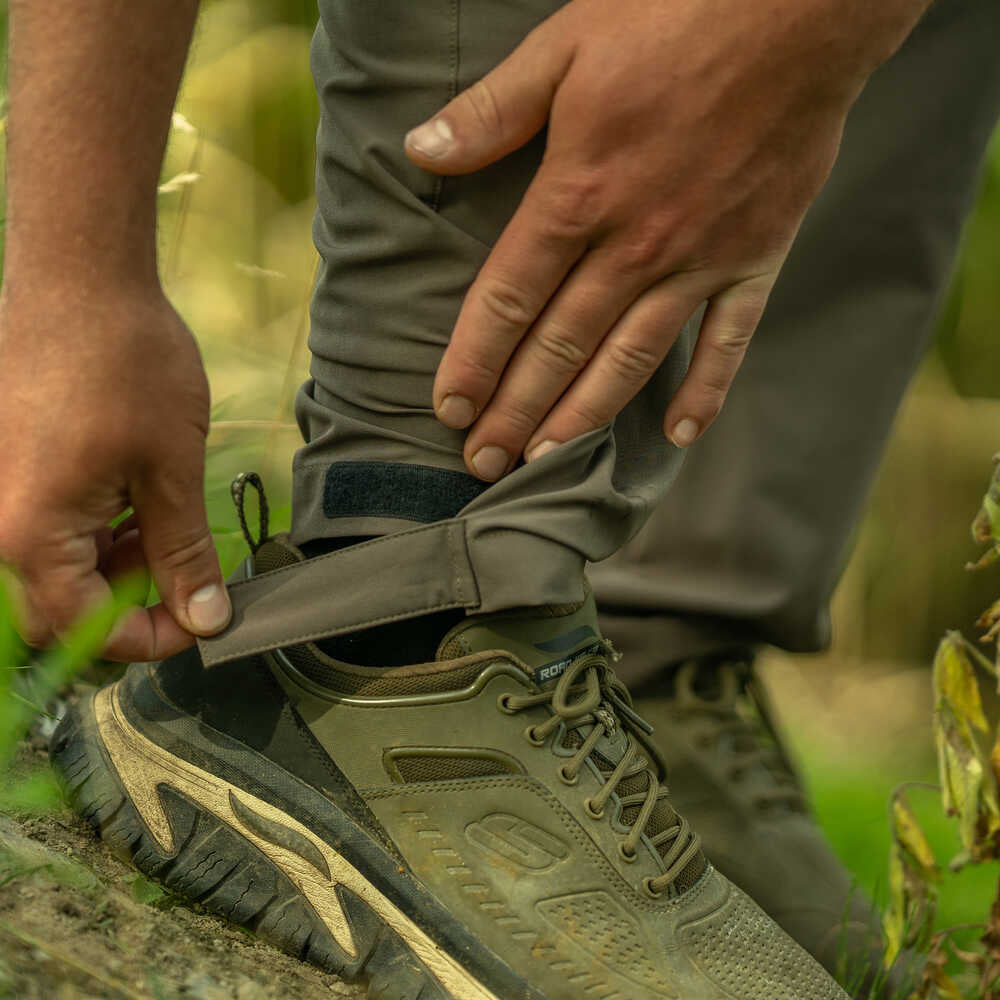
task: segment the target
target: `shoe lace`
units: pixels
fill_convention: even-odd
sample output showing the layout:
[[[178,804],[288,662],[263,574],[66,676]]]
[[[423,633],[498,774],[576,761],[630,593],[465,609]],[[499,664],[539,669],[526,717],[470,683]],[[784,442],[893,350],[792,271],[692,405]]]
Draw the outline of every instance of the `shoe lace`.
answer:
[[[546,742],[562,726],[576,738],[567,745],[576,746],[576,753],[560,768],[561,778],[571,785],[590,756],[605,780],[599,792],[585,802],[589,816],[599,819],[612,795],[618,792],[618,819],[638,809],[629,826],[619,850],[626,861],[634,861],[640,840],[644,836],[662,862],[663,874],[646,880],[646,887],[653,896],[664,892],[700,852],[700,839],[686,820],[668,806],[670,820],[664,828],[652,833],[648,828],[658,805],[669,795],[660,778],[666,775],[666,766],[660,753],[649,737],[653,729],[633,710],[631,694],[610,666],[609,658],[619,658],[609,642],[603,641],[599,650],[579,656],[571,662],[553,688],[531,695],[504,695],[504,709],[512,713],[539,706],[548,706],[553,714],[549,719],[528,728],[528,737],[538,746]],[[614,738],[620,729],[626,737],[625,749],[616,764],[595,752],[603,737]]]
[[[705,721],[700,742],[724,753],[729,760],[728,777],[735,784],[741,784],[752,773],[758,780],[746,784],[747,792],[756,808],[765,811],[784,809],[791,812],[807,812],[807,806],[799,777],[778,736],[770,704],[749,663],[743,660],[713,664],[711,685],[697,683],[706,665],[698,661],[689,661],[677,669],[674,682],[677,696],[687,712],[697,713]]]

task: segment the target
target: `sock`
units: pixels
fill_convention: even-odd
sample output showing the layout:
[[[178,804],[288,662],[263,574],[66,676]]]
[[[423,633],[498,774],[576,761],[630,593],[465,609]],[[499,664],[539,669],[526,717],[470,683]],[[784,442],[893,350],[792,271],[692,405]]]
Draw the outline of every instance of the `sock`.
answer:
[[[328,638],[316,643],[317,647],[327,655],[340,661],[366,667],[390,667],[434,661],[439,643],[444,635],[465,617],[465,611],[459,609],[432,613],[419,617],[372,627],[345,635]],[[370,540],[376,536],[346,536],[334,538],[319,538],[304,543],[299,547],[307,558],[313,558]]]

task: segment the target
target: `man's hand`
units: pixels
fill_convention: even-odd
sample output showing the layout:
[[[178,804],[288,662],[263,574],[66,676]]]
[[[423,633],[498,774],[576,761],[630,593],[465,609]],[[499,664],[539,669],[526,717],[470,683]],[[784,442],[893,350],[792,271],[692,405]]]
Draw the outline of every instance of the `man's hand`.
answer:
[[[655,372],[694,310],[709,302],[688,375],[666,410],[663,430],[677,446],[689,446],[718,414],[806,210],[827,178],[837,152],[847,112],[873,69],[896,49],[927,5],[927,0],[891,0],[871,5],[855,0],[573,0],[534,30],[508,59],[406,138],[411,160],[440,175],[470,172],[507,155],[549,123],[546,153],[531,186],[470,290],[437,374],[433,396],[437,416],[450,427],[471,427],[464,451],[469,469],[493,481],[512,469],[522,452],[529,462],[558,444],[610,422]]]
[[[54,0],[9,0],[10,37],[6,239],[0,322],[0,556],[19,576],[20,631],[30,645],[43,646],[63,635],[86,610],[109,596],[110,581],[134,569],[150,571],[164,602],[160,607],[136,610],[118,622],[102,653],[111,660],[160,660],[191,644],[193,633],[209,635],[225,627],[231,611],[207,525],[202,485],[210,400],[205,373],[193,338],[164,297],[157,276],[156,241],[157,182],[176,93],[196,16],[198,0],[146,0],[125,10],[121,0],[96,0],[70,5]],[[136,514],[112,532],[107,523],[132,505]]]
[[[82,613],[110,596],[110,581],[123,574],[142,569],[152,574],[164,603],[148,610],[137,609],[121,621],[103,651],[107,658],[124,661],[161,659],[191,644],[191,633],[210,634],[225,626],[231,613],[206,518],[202,484],[209,411],[208,384],[196,344],[180,319],[159,292],[59,286],[49,279],[39,288],[19,280],[16,294],[5,289],[0,302],[0,438],[4,443],[0,489],[0,561],[12,565],[21,581],[18,630],[31,646],[44,647],[62,635]],[[106,525],[131,505],[136,513],[114,532]]]

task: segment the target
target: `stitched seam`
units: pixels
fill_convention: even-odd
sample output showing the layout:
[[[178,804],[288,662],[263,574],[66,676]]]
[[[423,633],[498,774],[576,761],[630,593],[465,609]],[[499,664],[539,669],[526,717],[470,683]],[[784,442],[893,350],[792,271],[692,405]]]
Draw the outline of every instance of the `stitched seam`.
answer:
[[[466,607],[465,603],[460,600],[431,605],[415,607],[408,611],[382,617],[349,622],[330,631],[322,630],[309,632],[267,643],[231,650],[226,653],[222,661],[209,655],[213,647],[210,643],[207,647],[209,654],[205,659],[210,663],[214,664],[249,655],[336,635],[351,629],[390,623],[418,616],[424,613]]]
[[[343,549],[311,558],[305,563],[295,563],[269,571],[245,581],[240,581],[231,585],[228,590],[232,591],[245,588],[258,581],[276,579],[279,575],[300,570],[303,565],[316,565],[328,560],[335,560],[346,551],[354,552],[367,547],[385,545],[391,539],[410,538],[429,531],[442,530],[446,533],[449,528],[455,523],[453,519],[449,519],[414,529],[396,533],[360,543],[347,549]]]
[[[458,94],[459,46],[459,0],[450,0],[449,5],[451,28],[451,34],[449,46],[449,64],[450,78],[448,88],[448,99],[446,103],[451,101]],[[431,205],[434,212],[440,212],[446,178],[438,174],[435,179]]]

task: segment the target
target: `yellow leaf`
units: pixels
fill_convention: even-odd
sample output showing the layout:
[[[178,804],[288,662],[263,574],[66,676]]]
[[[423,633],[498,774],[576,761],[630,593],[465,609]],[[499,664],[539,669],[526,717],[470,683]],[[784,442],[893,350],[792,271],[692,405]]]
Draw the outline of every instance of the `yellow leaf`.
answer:
[[[893,808],[894,836],[917,864],[926,877],[934,879],[939,876],[939,868],[932,849],[905,795],[901,792],[894,797]]]
[[[894,841],[890,849],[889,872],[889,887],[890,895],[889,904],[883,916],[884,953],[883,960],[885,968],[891,968],[902,950],[907,917],[907,910],[901,854],[898,844]]]
[[[960,837],[963,846],[976,861],[995,857],[997,849],[995,836],[1000,829],[1000,813],[992,767],[987,765],[982,749],[967,725],[962,725],[946,701],[935,714],[935,732],[945,808],[950,813],[958,816]]]
[[[989,727],[983,709],[977,676],[969,653],[970,649],[974,650],[978,658],[982,656],[958,632],[949,632],[940,642],[934,661],[934,688],[937,709],[947,702],[961,726],[970,725],[985,733]]]
[[[890,968],[904,947],[919,946],[925,939],[932,927],[937,898],[937,892],[933,876],[929,878],[923,867],[917,864],[895,836],[890,847],[889,870],[889,904],[883,916],[884,951],[883,960],[886,968]]]

